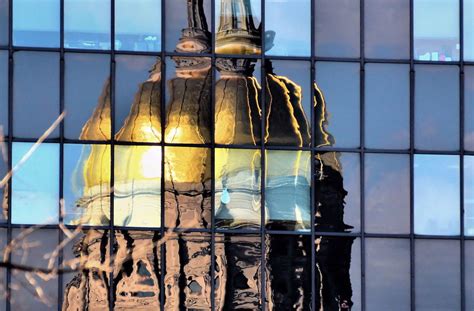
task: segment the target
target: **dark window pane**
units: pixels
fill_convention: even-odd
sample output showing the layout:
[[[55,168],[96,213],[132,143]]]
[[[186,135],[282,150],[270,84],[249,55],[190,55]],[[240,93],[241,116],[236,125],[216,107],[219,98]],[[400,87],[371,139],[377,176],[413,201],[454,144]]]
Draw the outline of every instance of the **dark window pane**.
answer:
[[[161,62],[159,58],[148,56],[136,56],[120,55],[116,57],[116,82],[115,93],[116,91],[115,105],[116,139],[124,141],[149,142],[159,142],[161,139]]]
[[[342,232],[358,231],[360,227],[360,159],[358,154],[326,152],[328,153],[318,153],[315,157],[314,167],[316,181],[315,182],[316,217],[315,221],[317,230],[327,232],[329,231]]]
[[[114,224],[118,226],[147,227],[159,227],[161,224],[161,176],[162,150],[161,146],[115,146],[114,191]]]
[[[464,0],[464,5],[463,9],[464,15],[464,58],[465,60],[474,61],[474,0]]]
[[[360,144],[360,97],[359,93],[360,83],[360,65],[355,63],[318,62],[316,65],[316,81],[320,90],[325,98],[327,113],[329,117],[327,121],[327,130],[334,140],[333,146],[338,147],[358,148]]]
[[[106,145],[96,145],[66,144],[64,147],[64,172],[63,183],[64,207],[65,211],[64,222],[69,224],[84,225],[108,225],[110,216],[110,155],[110,146]]]
[[[247,150],[241,149],[215,149],[215,211],[216,225],[219,227],[240,228],[244,228],[248,229],[260,226],[261,220],[260,196],[261,174],[261,154],[260,150],[254,149]]]
[[[57,309],[58,297],[58,281],[57,276],[49,275],[50,279],[41,278],[39,274],[13,269],[11,279],[12,287],[11,308],[15,310],[34,310],[45,311]],[[52,269],[57,268],[58,256],[53,254],[58,242],[58,230],[49,229],[37,230],[31,233],[25,234],[25,229],[13,229],[12,234],[17,246],[12,253],[12,262],[34,268]]]
[[[115,47],[117,50],[140,51],[159,51],[161,48],[161,0],[115,0]]]
[[[5,249],[7,245],[7,230],[5,229],[0,229],[0,251],[3,256]],[[1,268],[0,271],[0,288],[4,294],[6,292],[7,270],[6,268]],[[6,302],[7,300],[6,295],[1,295],[0,298],[0,310],[6,310]]]
[[[216,1],[216,6],[215,11],[216,15],[215,19],[216,27],[216,53],[223,54],[261,54],[261,0],[246,0],[244,1]]]
[[[52,47],[59,47],[60,33],[60,0],[14,0],[13,3],[13,44],[17,46]]]
[[[39,138],[50,127],[57,118],[59,114],[59,53],[18,52],[14,54],[15,67],[14,65],[14,116],[14,136],[25,138]],[[49,138],[58,137],[58,127],[52,133]]]
[[[441,61],[454,61],[459,60],[459,52],[460,48],[459,37],[459,1],[445,0],[438,0],[434,2],[431,0],[414,0],[413,7],[414,5],[414,56],[416,60]]]
[[[405,155],[397,155],[367,154],[365,162],[365,227],[367,232],[374,233],[409,233],[410,229],[410,165],[409,156]]]
[[[210,52],[211,48],[211,0],[193,1],[188,10],[188,5],[186,1],[166,0],[161,1],[165,1],[166,29],[166,51],[191,52],[195,53],[202,52]],[[193,42],[192,37],[196,37],[198,42]]]
[[[169,143],[189,143],[200,144],[209,143],[211,139],[211,89],[211,58],[183,57],[173,59],[167,58],[167,71],[166,118],[165,141]]]
[[[466,266],[465,269],[465,282],[466,286],[465,290],[466,296],[466,310],[470,310],[474,309],[474,261],[471,259],[474,258],[474,241],[466,241],[465,248],[465,262]]]
[[[7,0],[0,0],[0,45],[7,45],[8,43],[9,27],[9,1]]]
[[[0,145],[0,178],[3,179],[9,171],[8,164],[8,144],[2,142]],[[0,185],[0,204],[3,208],[3,212],[0,215],[0,223],[6,223],[8,218],[6,207],[8,206],[8,198],[9,184],[5,185]]]
[[[366,309],[370,311],[381,310],[393,311],[406,310],[410,310],[410,244],[409,240],[399,239],[366,239],[366,292],[367,302]]]
[[[19,166],[13,176],[12,183],[12,223],[19,224],[53,224],[58,222],[59,202],[59,144],[42,144],[32,153],[29,158],[27,154],[34,144],[30,143],[14,143],[12,153],[12,163],[13,167]]]
[[[369,58],[404,59],[409,58],[410,48],[409,42],[410,36],[410,0],[366,0],[364,13],[365,19],[365,56]]]
[[[460,284],[460,250],[458,241],[422,240],[416,240],[415,245],[415,292],[416,310],[426,311],[437,310],[460,310],[461,293]]]
[[[67,48],[92,49],[100,49],[105,50],[110,49],[110,28],[111,20],[110,16],[111,12],[110,4],[110,0],[64,0],[64,46]]]
[[[414,225],[416,234],[439,235],[458,235],[460,231],[460,168],[458,156],[431,155],[416,155],[414,161]]]
[[[366,64],[365,86],[366,96],[365,108],[366,114],[365,119],[366,123],[366,127],[365,131],[366,139],[365,143],[367,148],[407,149],[409,147],[410,137],[409,129],[410,109],[409,103],[410,99],[409,90],[409,65],[379,64]]]
[[[464,108],[465,120],[464,124],[465,128],[464,139],[465,149],[467,150],[474,151],[474,66],[466,66],[464,70],[465,71],[464,80],[465,97],[464,98]]]
[[[165,215],[166,227],[171,228],[177,227],[182,228],[208,228],[211,224],[211,150],[206,148],[168,147],[165,150]]]
[[[9,82],[8,75],[8,67],[9,63],[8,56],[8,51],[0,51],[0,127],[2,127],[2,131],[3,135],[8,135],[8,80]]]
[[[256,62],[246,59],[222,59],[217,59],[217,81],[215,85],[215,142],[218,144],[235,145],[258,145],[261,141],[261,98],[260,94],[261,88],[260,81],[261,71],[260,62]]]
[[[265,48],[268,55],[295,56],[309,56],[311,53],[310,43],[311,39],[311,1],[307,0],[265,0]]]
[[[287,235],[266,235],[267,244],[267,271],[270,282],[265,284],[271,287],[266,290],[269,294],[267,304],[274,306],[274,310],[311,310],[311,268],[312,264],[311,251],[311,236]]]
[[[464,199],[465,221],[465,234],[467,235],[474,236],[474,156],[464,156]]]
[[[311,155],[309,151],[292,151],[268,150],[266,153],[266,194],[265,198],[266,218],[267,228],[275,230],[309,230],[311,219],[310,213]]]
[[[430,150],[455,150],[459,148],[459,70],[457,66],[417,65],[415,68],[416,72],[415,95],[415,146],[417,149]]]
[[[65,138],[78,139],[81,135],[85,124],[102,102],[101,98],[105,97],[110,92],[108,80],[110,69],[109,56],[105,55],[91,54],[72,54],[68,53],[65,57],[65,109],[67,113],[65,123]]]
[[[315,10],[315,43],[317,56],[338,57],[359,57],[360,53],[360,5],[359,1],[347,0],[322,0],[316,1]],[[287,27],[293,31],[299,28]]]
[[[268,145],[288,145],[301,147],[310,145],[311,137],[310,133],[311,101],[311,91],[310,62],[282,61],[276,61],[268,61],[266,65],[266,98],[265,102],[266,108],[266,120],[265,143]]]

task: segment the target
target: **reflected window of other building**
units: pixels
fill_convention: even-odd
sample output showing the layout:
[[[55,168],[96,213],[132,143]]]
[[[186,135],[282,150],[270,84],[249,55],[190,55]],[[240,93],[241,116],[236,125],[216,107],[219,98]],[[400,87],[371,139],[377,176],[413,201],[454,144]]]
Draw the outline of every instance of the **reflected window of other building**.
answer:
[[[161,0],[117,0],[115,3],[115,50],[138,51],[161,51]]]
[[[366,64],[365,89],[365,145],[367,148],[394,149],[408,149],[410,141],[409,124],[410,114],[409,69],[409,65],[381,64]]]
[[[459,95],[459,68],[455,66],[415,65],[415,91],[415,148],[423,150],[459,150],[459,121],[460,115],[459,110],[460,106]]]
[[[9,3],[11,3],[7,0],[0,0],[0,46],[3,45],[7,45],[9,42]]]
[[[414,222],[415,234],[430,235],[459,235],[460,231],[460,163],[459,156],[435,155],[415,155],[414,164]]]
[[[111,10],[110,5],[110,0],[64,0],[64,48],[86,49],[101,50],[109,50],[111,46],[110,39]]]
[[[326,57],[360,57],[360,2],[351,0],[321,0],[315,2],[315,48],[317,56]],[[299,29],[297,28],[289,28],[292,29]]]
[[[265,44],[266,54],[278,56],[310,56],[311,52],[311,1],[307,0],[265,0]]]
[[[463,27],[464,35],[464,60],[470,61],[474,61],[474,0],[464,0],[464,5],[463,9],[464,15],[464,23]]]
[[[416,60],[429,61],[458,61],[460,52],[459,23],[459,1],[445,0],[414,0],[413,6],[414,24],[414,57]]]
[[[464,119],[465,117],[464,124],[465,129],[464,136],[464,148],[470,151],[474,151],[474,66],[466,66],[464,69]]]
[[[14,168],[18,166],[12,178],[12,196],[11,200],[12,208],[12,223],[17,224],[53,224],[58,223],[59,201],[59,144],[42,143],[31,155],[31,149],[34,143],[13,143],[12,158],[12,164]]]
[[[397,59],[407,59],[410,55],[410,46],[409,42],[410,36],[410,0],[366,0],[364,3],[365,40],[364,44],[365,48],[365,57],[370,58]]]
[[[474,156],[465,156],[464,159],[464,205],[465,215],[464,213],[465,221],[465,235],[474,236]]]
[[[0,51],[0,126],[2,129],[0,135],[8,135],[8,125],[9,127],[8,118],[9,120],[8,113],[8,90],[9,86],[8,79],[9,59],[7,51]]]
[[[13,3],[13,44],[16,46],[41,47],[46,47],[50,48],[59,47],[60,41],[60,0],[14,0]]]
[[[13,133],[15,137],[28,138],[39,138],[53,123],[58,117],[60,112],[59,97],[59,53],[37,52],[16,52],[14,55],[14,68],[13,91],[14,100],[13,123]],[[57,127],[48,138],[55,138],[59,136],[59,130]]]

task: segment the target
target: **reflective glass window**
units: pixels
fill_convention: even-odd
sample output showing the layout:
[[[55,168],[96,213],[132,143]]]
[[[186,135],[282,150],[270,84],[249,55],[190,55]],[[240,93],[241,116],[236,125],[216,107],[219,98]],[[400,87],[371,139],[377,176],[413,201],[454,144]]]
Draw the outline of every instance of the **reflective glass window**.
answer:
[[[372,311],[383,309],[389,311],[410,310],[410,241],[403,239],[393,239],[371,238],[366,240],[366,251],[365,255],[366,261],[366,309]]]
[[[464,92],[465,90],[464,99],[464,116],[465,120],[464,125],[465,129],[464,136],[464,146],[466,150],[474,151],[474,66],[466,66],[464,69]]]
[[[465,221],[465,235],[474,236],[474,156],[465,156],[464,159],[464,207],[465,215],[464,213]]]
[[[317,56],[332,57],[360,57],[360,2],[351,0],[321,0],[315,2],[315,47]]]
[[[16,46],[53,47],[59,47],[60,42],[60,0],[14,0],[13,3],[13,44]]]
[[[99,112],[103,105],[110,101],[110,86],[109,82],[110,62],[110,57],[106,55],[76,53],[78,54],[68,53],[65,56],[65,102],[64,106],[67,113],[65,121],[65,138],[76,139],[84,135],[83,128],[90,117],[95,113]],[[104,133],[102,139],[106,136],[110,137],[110,133]]]
[[[460,45],[459,40],[459,1],[445,0],[414,0],[413,4],[414,32],[414,58],[418,60],[429,61],[455,61],[459,60]]]
[[[458,156],[435,155],[415,155],[414,164],[414,226],[416,234],[437,235],[458,235],[460,232],[460,168]]]
[[[311,52],[311,48],[310,44],[311,38],[311,1],[307,0],[265,0],[265,45],[266,53],[270,55],[291,56],[310,56]]]
[[[7,0],[0,0],[0,46],[2,45],[6,45],[8,44],[9,32],[9,1]]]
[[[366,64],[365,87],[365,147],[370,148],[408,149],[410,141],[409,122],[410,118],[409,65],[381,64]]]
[[[460,268],[460,243],[457,241],[425,240],[415,240],[415,294],[416,310],[457,310],[461,309]]]
[[[360,89],[360,65],[355,63],[318,62],[316,65],[316,82],[325,99],[327,114],[328,114],[327,123],[327,130],[332,136],[334,141],[332,145],[336,147],[341,147],[356,148],[360,146]]]
[[[415,84],[415,146],[417,149],[428,150],[458,150],[459,144],[459,67],[455,66],[418,65],[414,67],[416,71]]]
[[[464,47],[464,59],[470,61],[474,61],[474,0],[464,0],[463,6],[464,18],[464,43],[463,41]]]
[[[0,229],[0,250],[1,254],[4,254],[5,248],[7,245],[7,230],[5,229]],[[0,271],[0,281],[3,287],[3,289],[7,287],[6,286],[7,277],[6,279],[7,273],[7,269],[5,268],[1,268]],[[7,299],[5,296],[1,296],[3,297],[0,297],[0,309],[5,311],[6,307],[6,303]]]
[[[110,35],[111,13],[110,0],[64,0],[64,47],[69,48],[107,50],[111,47]]]
[[[405,59],[409,58],[410,50],[410,46],[409,42],[410,36],[410,0],[367,0],[364,2],[365,32],[365,57],[370,58],[399,59]]]
[[[36,147],[31,143],[14,143],[12,153],[12,163],[14,170],[14,174],[12,180],[12,223],[19,224],[53,224],[58,222],[59,200],[59,144],[42,144]]]
[[[119,50],[136,51],[159,51],[161,48],[161,1],[149,0],[117,0],[115,3],[115,49]]]
[[[466,241],[465,244],[465,283],[466,289],[465,287],[466,299],[466,310],[474,309],[474,262],[470,259],[474,258],[474,241]]]
[[[4,178],[7,174],[9,170],[8,163],[8,150],[9,152],[8,144],[1,142],[0,145],[0,181],[4,179]],[[9,188],[7,183],[7,185],[0,184],[0,201],[2,204],[9,203],[5,201],[8,200],[8,192]],[[8,218],[8,214],[4,211],[3,213],[0,213],[0,223],[2,223],[7,222]],[[1,238],[1,233],[0,236]]]
[[[385,154],[366,154],[365,163],[365,227],[367,232],[376,233],[409,233],[410,229],[410,163],[408,155]]]
[[[13,129],[13,133],[15,137],[29,138],[39,138],[54,122],[59,117],[59,53],[31,52],[16,52],[14,55],[14,77],[13,81],[14,85],[13,90],[14,94]],[[48,138],[53,138],[59,136],[59,131],[57,127]]]
[[[7,51],[0,51],[0,127],[2,127],[2,131],[3,135],[8,135],[8,68],[9,64],[8,53]]]

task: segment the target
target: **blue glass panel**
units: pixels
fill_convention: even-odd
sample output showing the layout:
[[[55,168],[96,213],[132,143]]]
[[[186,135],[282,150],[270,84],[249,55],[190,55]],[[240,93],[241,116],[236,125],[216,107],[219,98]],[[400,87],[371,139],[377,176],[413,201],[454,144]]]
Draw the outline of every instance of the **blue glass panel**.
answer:
[[[13,143],[12,158],[13,168],[17,167],[14,173],[12,181],[12,223],[19,224],[53,224],[58,222],[59,200],[59,144],[42,144],[30,155],[29,151],[33,147],[33,143]]]
[[[464,138],[464,146],[466,150],[474,151],[474,66],[466,66],[464,69],[464,92],[465,90],[464,99],[464,109],[465,119],[464,125],[465,129]]]
[[[464,18],[464,59],[470,61],[474,61],[474,0],[464,0],[464,8],[463,6]]]
[[[471,259],[474,258],[474,241],[465,241],[465,266],[466,264],[465,271],[465,282],[466,286],[465,290],[466,296],[466,310],[474,310],[474,261]]]
[[[7,0],[0,0],[0,45],[7,45],[8,43],[9,27],[9,1]]]
[[[0,51],[0,126],[2,127],[2,131],[4,135],[8,134],[8,51]]]
[[[465,156],[464,159],[464,207],[465,213],[464,218],[465,216],[465,234],[470,236],[474,236],[474,156]]]

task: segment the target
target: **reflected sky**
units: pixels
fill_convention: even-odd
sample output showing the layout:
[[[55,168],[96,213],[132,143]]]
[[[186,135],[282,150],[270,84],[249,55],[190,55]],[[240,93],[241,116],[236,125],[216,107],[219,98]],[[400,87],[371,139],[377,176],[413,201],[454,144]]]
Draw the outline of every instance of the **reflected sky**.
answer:
[[[0,126],[2,126],[4,134],[8,134],[8,51],[0,51]]]
[[[467,235],[474,236],[474,156],[464,156],[464,199],[465,221],[465,234]]]
[[[464,58],[465,60],[474,61],[474,0],[464,0],[464,5],[463,9],[464,13]]]

